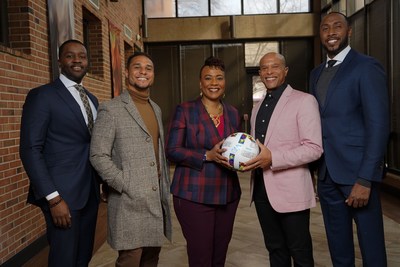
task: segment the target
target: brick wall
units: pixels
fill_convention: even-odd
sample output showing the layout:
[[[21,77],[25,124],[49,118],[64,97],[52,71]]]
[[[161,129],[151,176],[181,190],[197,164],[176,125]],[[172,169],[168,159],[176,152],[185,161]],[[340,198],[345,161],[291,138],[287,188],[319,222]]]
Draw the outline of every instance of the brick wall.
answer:
[[[38,208],[26,203],[26,199],[29,183],[28,179],[19,158],[19,139],[20,119],[22,108],[26,95],[30,89],[48,82],[52,79],[48,31],[47,0],[8,0],[9,43],[6,47],[0,44],[0,265],[28,246],[45,233],[45,225],[42,214]],[[100,0],[100,9],[96,8],[87,0],[74,0],[75,18],[75,38],[83,42],[83,9],[99,21],[100,27],[96,28],[97,33],[95,37],[95,69],[88,74],[84,81],[85,86],[98,97],[101,102],[111,98],[111,73],[110,66],[108,25],[109,21],[121,30],[120,41],[120,47],[123,70],[126,56],[124,50],[126,48],[131,53],[134,44],[143,48],[143,43],[135,43],[124,35],[123,27],[125,23],[133,32],[133,38],[139,31],[139,26],[142,4],[142,0],[111,2],[107,0]]]

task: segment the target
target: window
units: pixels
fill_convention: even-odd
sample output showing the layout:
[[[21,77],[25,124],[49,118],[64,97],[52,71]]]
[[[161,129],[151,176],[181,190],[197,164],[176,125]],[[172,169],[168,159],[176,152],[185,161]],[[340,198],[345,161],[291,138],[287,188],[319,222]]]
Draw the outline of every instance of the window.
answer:
[[[355,0],[353,1],[348,1],[347,4],[347,15],[349,16],[355,13],[360,10],[364,7],[364,0]]]
[[[277,0],[268,0],[264,1],[254,0],[244,0],[244,14],[248,15],[253,14],[272,14],[277,13]]]
[[[31,54],[31,30],[29,26],[32,21],[31,14],[33,14],[33,9],[26,5],[25,1],[12,1],[12,9],[10,6],[11,0],[0,0],[0,44],[8,47],[14,50],[21,52],[25,54]]]
[[[245,46],[245,67],[257,67],[259,66],[259,62],[262,56],[269,52],[279,52],[278,42],[259,42],[257,43],[246,43]]]
[[[295,1],[291,0],[280,0],[280,13],[291,13],[308,12],[310,11],[309,2],[309,0],[299,0]]]
[[[99,0],[89,0],[90,3],[98,9],[100,8],[100,5]]]
[[[7,0],[0,0],[0,44],[7,45],[8,43],[8,17],[7,4]]]
[[[211,0],[211,16],[228,15],[241,15],[241,0]]]
[[[310,12],[310,0],[239,0],[165,0],[144,0],[145,9],[145,13],[149,18],[172,17],[193,17],[216,16],[241,15],[266,14],[287,13],[297,13]]]
[[[104,57],[103,59],[102,44],[102,23],[98,18],[85,8],[83,7],[82,14],[83,12],[83,39],[85,45],[87,49],[89,66],[89,73],[100,76],[104,75],[103,63]]]
[[[175,0],[145,0],[144,3],[144,12],[148,17],[149,18],[153,18],[172,17],[176,17],[176,12],[175,14],[176,7]]]
[[[203,16],[208,16],[209,12],[208,11],[208,0],[179,0],[178,5],[178,17],[184,17]]]

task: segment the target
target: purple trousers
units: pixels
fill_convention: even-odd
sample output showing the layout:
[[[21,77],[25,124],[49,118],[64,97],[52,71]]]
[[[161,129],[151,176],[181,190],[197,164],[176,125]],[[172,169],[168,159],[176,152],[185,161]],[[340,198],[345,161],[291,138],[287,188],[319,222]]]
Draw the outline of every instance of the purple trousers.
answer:
[[[231,239],[233,230],[234,220],[239,202],[239,199],[225,205],[211,205],[198,203],[179,198],[174,196],[173,201],[175,212],[182,229],[182,231],[187,243],[187,252],[190,267],[224,267],[229,243]]]

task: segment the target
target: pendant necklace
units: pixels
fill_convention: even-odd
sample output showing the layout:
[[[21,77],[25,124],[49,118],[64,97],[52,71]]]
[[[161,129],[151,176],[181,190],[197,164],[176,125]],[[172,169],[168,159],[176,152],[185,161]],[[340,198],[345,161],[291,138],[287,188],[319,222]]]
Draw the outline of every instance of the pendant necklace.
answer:
[[[213,114],[209,112],[209,107],[203,102],[204,105],[206,110],[209,115],[215,126],[216,127],[218,127],[220,125],[221,121],[221,116],[223,113],[223,107],[221,103],[220,102],[218,106],[218,110],[217,114]]]

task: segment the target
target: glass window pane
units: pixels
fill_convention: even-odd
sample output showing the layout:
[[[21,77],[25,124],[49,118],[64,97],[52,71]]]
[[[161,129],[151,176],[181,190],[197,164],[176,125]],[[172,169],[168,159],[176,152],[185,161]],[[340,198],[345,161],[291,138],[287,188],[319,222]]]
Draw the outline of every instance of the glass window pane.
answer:
[[[175,0],[146,0],[144,1],[145,9],[145,14],[146,14],[148,18],[172,17],[176,17],[175,10]]]
[[[251,14],[272,14],[277,13],[277,0],[267,0],[263,1],[257,0],[243,0],[244,8],[244,14],[248,15]]]
[[[280,0],[280,13],[293,13],[308,12],[310,11],[309,2],[311,1],[307,0]]]
[[[261,79],[260,76],[256,75],[252,77],[252,82],[253,102],[253,106],[254,106],[265,96],[266,92],[266,88]]]
[[[241,13],[241,0],[211,0],[211,16],[226,15],[240,15]]]
[[[348,11],[347,15],[349,16],[355,13],[364,7],[364,0],[356,0],[354,1],[347,1],[347,11]]]
[[[245,66],[248,67],[254,67],[259,66],[259,62],[262,56],[269,52],[279,52],[278,42],[262,42],[260,43],[245,43]]]
[[[178,0],[178,17],[188,17],[203,16],[207,16],[209,15],[208,8],[208,0]]]

